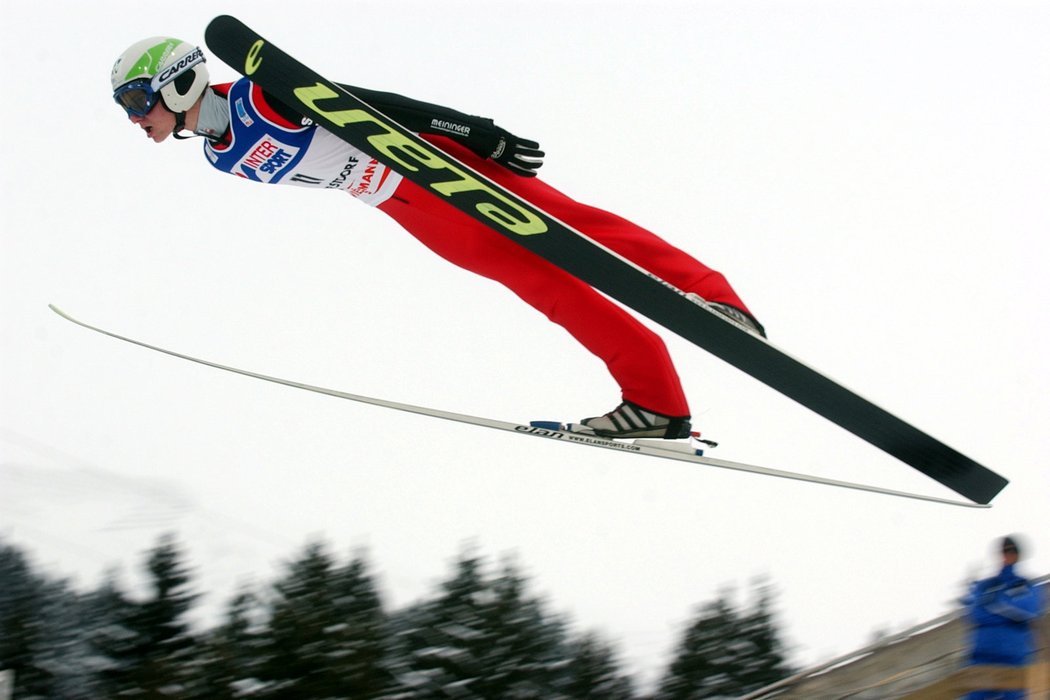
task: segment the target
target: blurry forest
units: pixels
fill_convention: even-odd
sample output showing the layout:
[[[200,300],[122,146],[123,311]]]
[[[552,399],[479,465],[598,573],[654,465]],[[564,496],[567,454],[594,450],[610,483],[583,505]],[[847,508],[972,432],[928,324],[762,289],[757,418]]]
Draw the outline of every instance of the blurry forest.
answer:
[[[737,605],[729,592],[698,606],[683,628],[673,656],[653,687],[643,693],[625,668],[614,644],[594,633],[576,631],[572,621],[534,595],[520,567],[508,558],[495,565],[469,549],[459,554],[443,582],[424,600],[401,610],[387,610],[363,553],[339,559],[324,542],[311,543],[287,561],[278,579],[259,588],[238,590],[213,628],[196,629],[190,614],[201,593],[194,588],[189,560],[174,536],[165,535],[139,561],[149,592],[132,598],[112,575],[96,590],[76,591],[69,582],[35,571],[29,552],[0,541],[0,671],[13,672],[13,698],[272,699],[511,699],[676,700],[733,697],[764,686],[791,673],[773,612],[773,593],[767,582],[753,583],[749,604]]]

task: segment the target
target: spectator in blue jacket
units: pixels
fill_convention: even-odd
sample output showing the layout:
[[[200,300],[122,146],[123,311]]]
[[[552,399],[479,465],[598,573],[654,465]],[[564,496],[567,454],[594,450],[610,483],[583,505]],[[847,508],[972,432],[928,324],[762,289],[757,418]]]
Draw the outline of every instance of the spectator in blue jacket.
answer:
[[[1042,595],[1030,581],[1016,572],[1015,567],[1022,555],[1017,537],[1012,536],[1001,539],[1002,568],[997,575],[974,583],[965,601],[969,620],[972,626],[970,665],[988,665],[1025,666],[1032,662],[1037,648],[1035,636],[1035,623],[1043,611]],[[986,690],[971,693],[967,700],[1022,700],[1027,696],[1023,690],[1005,691]]]

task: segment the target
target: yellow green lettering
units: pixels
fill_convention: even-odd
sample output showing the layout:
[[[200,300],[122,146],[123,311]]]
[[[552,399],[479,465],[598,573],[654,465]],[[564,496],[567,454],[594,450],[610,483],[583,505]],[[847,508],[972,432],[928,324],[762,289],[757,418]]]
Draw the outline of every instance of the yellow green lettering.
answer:
[[[264,45],[264,41],[260,39],[255,42],[249,50],[245,63],[245,76],[252,76],[261,64],[262,60],[259,56],[260,51]]]
[[[295,96],[315,114],[340,127],[356,123],[369,122],[381,128],[382,132],[366,136],[369,143],[384,155],[384,159],[395,162],[411,172],[418,172],[421,166],[434,171],[446,171],[457,176],[457,179],[429,184],[431,188],[448,199],[462,192],[478,191],[497,201],[487,201],[476,204],[477,211],[502,227],[517,235],[532,235],[546,232],[548,228],[542,219],[473,176],[450,163],[435,152],[427,149],[412,138],[397,131],[365,110],[357,108],[330,111],[320,108],[317,103],[322,100],[340,97],[338,93],[322,83],[294,89]]]

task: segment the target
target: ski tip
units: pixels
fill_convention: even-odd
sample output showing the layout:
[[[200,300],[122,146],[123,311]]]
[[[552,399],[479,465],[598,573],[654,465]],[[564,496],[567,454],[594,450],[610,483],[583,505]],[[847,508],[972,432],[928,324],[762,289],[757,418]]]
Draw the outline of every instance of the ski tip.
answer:
[[[210,21],[205,29],[205,41],[211,51],[217,54],[216,43],[221,40],[221,35],[225,32],[233,32],[242,31],[247,28],[239,19],[227,14],[220,14]]]
[[[89,329],[98,330],[87,324],[77,319],[54,304],[49,302],[48,306],[50,310],[63,319],[69,322]]]

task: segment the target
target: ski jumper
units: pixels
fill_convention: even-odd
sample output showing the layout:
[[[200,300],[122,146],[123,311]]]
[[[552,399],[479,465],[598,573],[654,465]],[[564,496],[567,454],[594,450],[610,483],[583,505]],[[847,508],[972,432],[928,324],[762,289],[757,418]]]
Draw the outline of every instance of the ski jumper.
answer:
[[[629,312],[581,280],[474,219],[317,125],[294,122],[247,79],[213,88],[230,101],[230,130],[224,142],[205,143],[205,155],[217,169],[256,181],[345,191],[391,217],[424,245],[453,264],[499,282],[570,333],[581,344],[602,360],[622,390],[622,399],[665,416],[689,416],[689,408],[676,371],[663,341]],[[397,113],[405,98],[357,89],[353,92],[415,131],[430,143],[543,210],[681,290],[749,312],[723,276],[647,230],[609,212],[579,203],[539,179],[520,176],[471,149],[463,130],[447,128],[449,114],[473,121],[475,132],[481,132],[490,121],[462,115],[439,107],[411,102],[414,110]],[[419,107],[442,110],[435,119],[413,119],[428,111]]]

